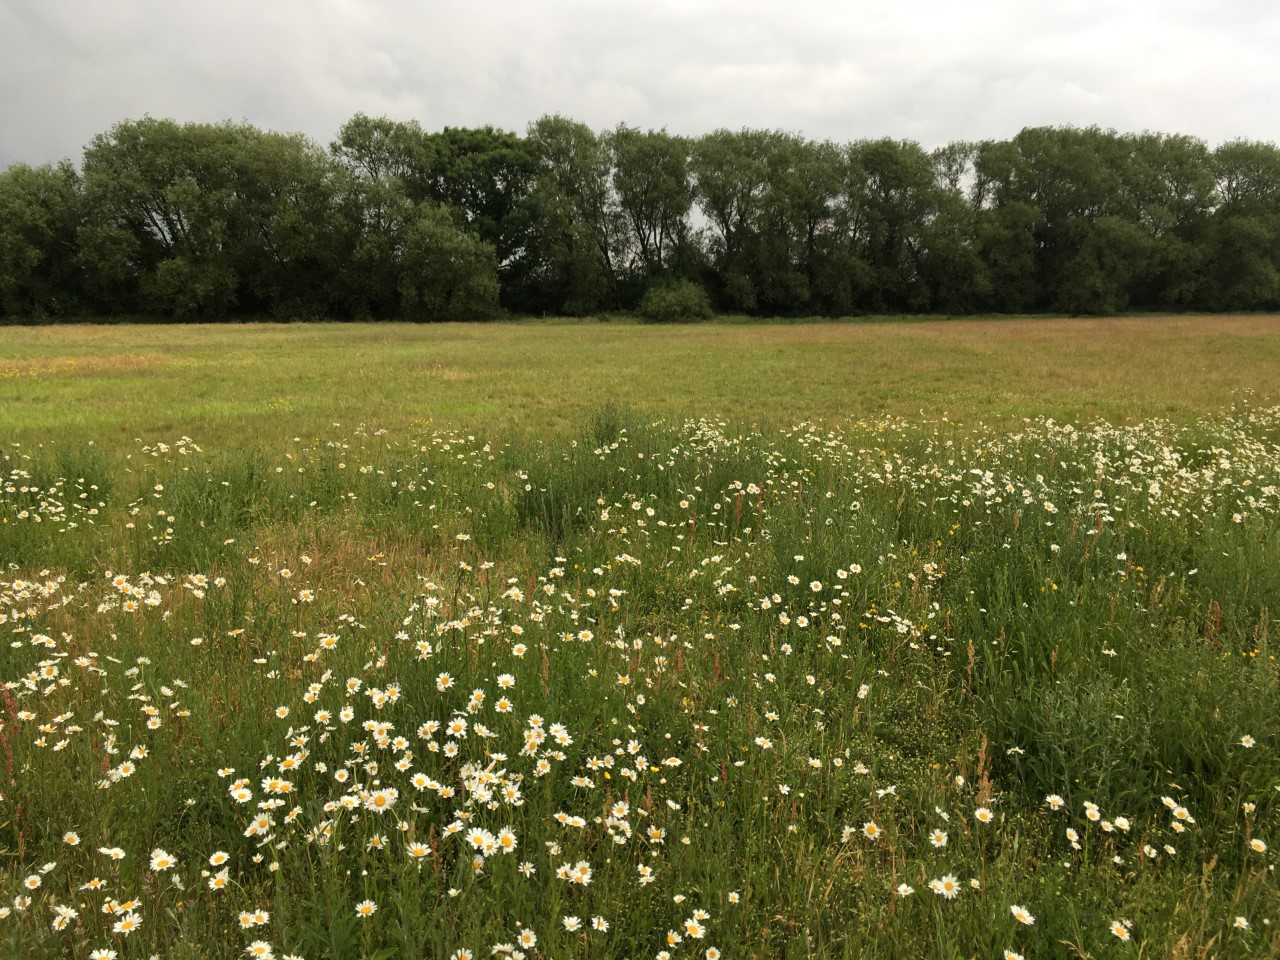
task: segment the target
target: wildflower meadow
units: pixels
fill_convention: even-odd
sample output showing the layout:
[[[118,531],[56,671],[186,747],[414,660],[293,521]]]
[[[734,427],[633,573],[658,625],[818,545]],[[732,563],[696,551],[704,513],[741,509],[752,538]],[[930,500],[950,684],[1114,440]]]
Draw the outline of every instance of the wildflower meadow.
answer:
[[[585,404],[557,430],[440,422],[311,417],[295,434],[283,409],[280,431],[103,430],[100,436],[34,435],[10,418],[0,442],[0,957],[108,960],[487,958],[710,960],[746,958],[1255,958],[1280,951],[1280,663],[1280,407],[1240,393],[1197,415],[1132,420],[915,416],[807,417],[802,390],[771,418],[664,415],[656,380],[653,405]],[[57,402],[57,380],[33,384]]]

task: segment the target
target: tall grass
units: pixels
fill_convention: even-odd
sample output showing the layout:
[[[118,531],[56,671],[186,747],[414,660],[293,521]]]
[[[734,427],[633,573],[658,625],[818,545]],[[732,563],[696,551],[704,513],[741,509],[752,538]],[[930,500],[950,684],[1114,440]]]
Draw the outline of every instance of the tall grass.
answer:
[[[779,430],[714,421],[664,422],[613,406],[588,413],[566,434],[489,436],[428,427],[402,433],[366,428],[216,448],[189,439],[6,450],[0,508],[0,624],[11,640],[0,652],[0,824],[3,956],[24,956],[392,958],[401,956],[670,957],[1273,956],[1280,913],[1273,870],[1280,812],[1280,681],[1272,637],[1280,604],[1280,409],[1246,408],[1194,423],[1075,427],[1029,420],[1012,431],[893,419]]]

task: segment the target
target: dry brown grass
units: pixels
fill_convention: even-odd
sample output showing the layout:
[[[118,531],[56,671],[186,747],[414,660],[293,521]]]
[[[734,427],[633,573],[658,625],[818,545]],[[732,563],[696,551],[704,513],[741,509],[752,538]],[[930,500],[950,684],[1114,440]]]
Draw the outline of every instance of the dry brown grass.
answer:
[[[98,356],[76,357],[45,357],[26,359],[7,359],[0,356],[0,379],[31,379],[35,380],[65,376],[90,376],[104,374],[131,374],[169,363],[169,359],[157,354],[109,354]]]

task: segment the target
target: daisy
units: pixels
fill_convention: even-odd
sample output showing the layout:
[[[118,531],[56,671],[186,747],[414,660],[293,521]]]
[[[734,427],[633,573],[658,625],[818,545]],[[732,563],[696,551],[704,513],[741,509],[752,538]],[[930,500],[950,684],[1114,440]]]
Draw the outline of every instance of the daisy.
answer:
[[[142,918],[135,913],[131,912],[127,912],[112,926],[112,932],[125,936],[127,936],[139,927],[142,922]]]
[[[930,882],[930,889],[937,894],[949,900],[952,900],[959,896],[960,889],[957,878],[952,875],[946,875]]]
[[[1018,922],[1028,926],[1034,925],[1035,921],[1034,917],[1024,906],[1018,905],[1011,905],[1010,909],[1013,916]]]

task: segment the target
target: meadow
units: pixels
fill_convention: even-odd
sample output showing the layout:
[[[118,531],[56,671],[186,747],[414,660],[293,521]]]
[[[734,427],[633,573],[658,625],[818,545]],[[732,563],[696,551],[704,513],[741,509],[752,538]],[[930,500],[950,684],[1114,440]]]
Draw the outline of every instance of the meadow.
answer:
[[[1280,597],[1280,328],[1272,317],[646,327],[623,323],[6,328],[0,344],[0,789],[0,956],[19,958],[661,958],[1248,958],[1280,955],[1280,671],[1274,646]]]

